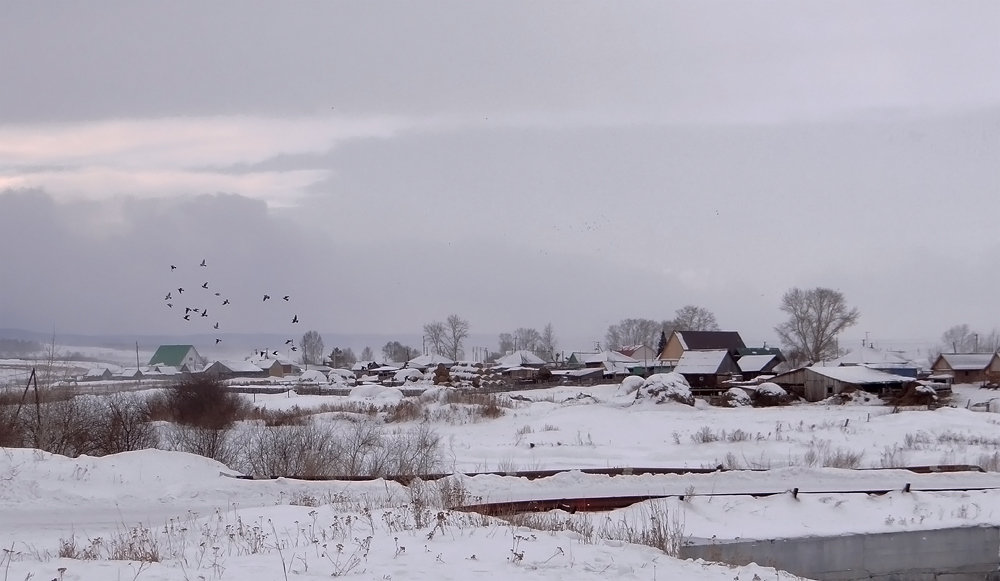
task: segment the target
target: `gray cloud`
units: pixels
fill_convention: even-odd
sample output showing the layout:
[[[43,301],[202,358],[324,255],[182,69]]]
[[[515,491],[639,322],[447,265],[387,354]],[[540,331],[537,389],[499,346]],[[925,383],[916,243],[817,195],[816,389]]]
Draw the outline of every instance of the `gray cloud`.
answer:
[[[987,2],[886,2],[815,5],[787,2],[583,4],[571,9],[540,3],[300,3],[288,8],[265,3],[67,6],[15,5],[0,24],[0,51],[20,57],[0,61],[0,74],[12,91],[0,92],[0,240],[7,250],[0,314],[1,325],[85,332],[184,332],[189,327],[162,309],[163,290],[173,285],[163,265],[211,260],[214,283],[237,296],[226,329],[285,332],[287,312],[257,308],[261,290],[281,285],[320,331],[415,333],[423,323],[458,311],[481,333],[552,322],[573,348],[601,337],[607,325],[627,316],[667,318],[681,305],[694,302],[715,311],[721,324],[757,340],[771,339],[781,294],[792,285],[840,287],[864,314],[857,332],[899,340],[933,340],[949,325],[963,321],[983,330],[999,325],[990,293],[1000,166],[1000,55],[995,38],[1000,8]]]

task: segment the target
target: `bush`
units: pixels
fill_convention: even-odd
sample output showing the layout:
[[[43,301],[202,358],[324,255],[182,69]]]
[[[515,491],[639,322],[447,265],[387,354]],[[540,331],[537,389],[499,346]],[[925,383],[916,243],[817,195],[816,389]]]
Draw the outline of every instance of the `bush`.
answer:
[[[224,384],[216,378],[202,375],[187,378],[168,390],[164,401],[152,402],[157,407],[150,412],[155,416],[184,425],[217,430],[230,427],[235,421],[248,417],[252,412],[250,403],[236,393],[227,391]]]
[[[666,373],[664,374],[655,374],[646,379],[636,392],[636,400],[647,400],[659,404],[669,402],[676,402],[691,406],[694,406],[694,398],[689,385],[683,375],[676,373]]]
[[[766,382],[759,385],[756,389],[752,397],[754,405],[758,407],[768,407],[786,405],[792,401],[792,396],[780,386],[774,383]]]

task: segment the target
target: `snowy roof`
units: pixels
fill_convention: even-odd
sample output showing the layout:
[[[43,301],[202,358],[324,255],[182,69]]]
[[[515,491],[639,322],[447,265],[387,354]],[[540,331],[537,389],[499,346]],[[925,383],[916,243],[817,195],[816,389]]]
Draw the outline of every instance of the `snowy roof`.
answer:
[[[830,378],[847,383],[856,384],[877,384],[911,382],[914,378],[892,374],[863,366],[841,366],[837,367],[817,366],[806,367],[806,369]]]
[[[995,353],[942,353],[941,356],[951,369],[956,371],[981,370],[985,369],[989,364]]]
[[[757,372],[761,371],[772,361],[778,356],[772,354],[770,355],[743,355],[737,362],[741,371],[746,372]]]
[[[728,354],[728,350],[707,350],[705,351],[685,351],[678,361],[677,365],[673,371],[682,374],[714,374],[718,372],[725,358]]]
[[[523,350],[519,350],[500,358],[496,363],[496,366],[505,368],[521,366],[540,366],[545,364],[545,361],[540,358],[530,351]]]
[[[838,358],[822,363],[827,366],[850,365],[877,365],[881,364],[904,365],[916,366],[913,362],[908,359],[902,354],[898,352],[882,350],[865,346],[854,350]]]
[[[638,360],[615,351],[606,350],[600,353],[588,355],[583,361],[587,364],[592,364],[609,362],[618,363],[638,363]]]
[[[232,372],[242,372],[257,373],[262,370],[259,366],[249,361],[229,360],[220,360],[215,362],[215,363],[224,367]]]
[[[413,367],[435,366],[439,364],[443,364],[447,366],[455,364],[453,360],[438,354],[428,354],[419,356],[412,359],[407,363],[408,366]]]

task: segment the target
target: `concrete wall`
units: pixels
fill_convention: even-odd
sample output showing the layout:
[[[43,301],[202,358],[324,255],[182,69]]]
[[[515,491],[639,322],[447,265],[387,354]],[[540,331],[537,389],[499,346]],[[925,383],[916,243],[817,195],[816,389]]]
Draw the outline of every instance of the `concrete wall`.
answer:
[[[695,539],[681,548],[680,557],[744,565],[754,562],[820,581],[847,581],[862,580],[897,581],[1000,581],[1000,527],[968,527],[924,531],[753,541],[716,541]]]

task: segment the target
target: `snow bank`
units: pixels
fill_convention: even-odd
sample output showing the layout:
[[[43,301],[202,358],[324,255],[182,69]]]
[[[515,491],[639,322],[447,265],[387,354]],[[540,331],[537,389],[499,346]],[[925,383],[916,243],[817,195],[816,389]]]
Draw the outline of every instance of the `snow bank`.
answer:
[[[361,384],[351,390],[349,397],[353,399],[372,399],[386,401],[398,401],[402,399],[403,395],[402,391],[397,388],[384,386],[376,384]]]
[[[327,383],[327,377],[321,372],[317,370],[309,370],[302,372],[298,381],[304,382],[323,383]]]
[[[636,392],[636,401],[648,401],[659,404],[671,401],[693,406],[695,402],[688,381],[679,373],[666,373],[664,374],[655,374],[646,379]]]

